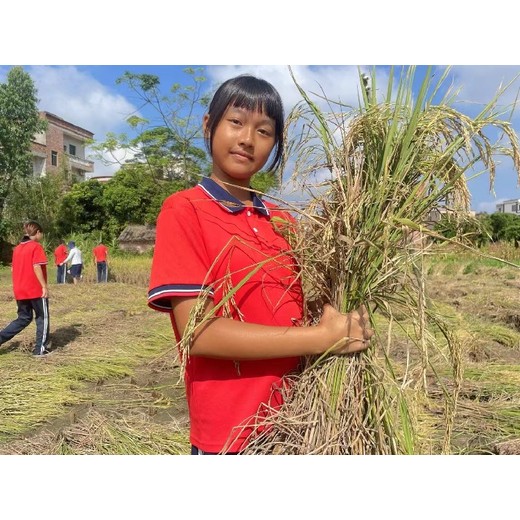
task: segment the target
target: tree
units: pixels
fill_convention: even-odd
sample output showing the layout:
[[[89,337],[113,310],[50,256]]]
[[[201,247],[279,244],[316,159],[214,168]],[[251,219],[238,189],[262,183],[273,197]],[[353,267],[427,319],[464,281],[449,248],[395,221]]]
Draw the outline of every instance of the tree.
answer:
[[[0,226],[0,237],[5,231],[4,212],[8,193],[15,179],[27,177],[32,173],[32,159],[30,151],[31,142],[36,134],[44,130],[46,124],[39,116],[37,104],[37,91],[31,76],[20,67],[12,67],[8,73],[6,83],[0,85]]]
[[[491,226],[489,222],[489,216],[486,214],[479,214],[474,217],[467,215],[463,215],[448,213],[444,213],[434,227],[434,230],[445,238],[451,239],[455,238],[460,241],[468,242],[478,246],[482,246],[491,240]]]
[[[516,216],[516,219],[512,220],[505,228],[503,233],[504,239],[508,241],[513,242],[515,248],[519,248],[520,238],[520,217]]]
[[[188,75],[190,82],[184,86],[178,83],[171,85],[168,96],[162,92],[159,76],[147,74],[136,74],[127,72],[117,80],[117,84],[125,84],[134,92],[141,107],[151,108],[156,117],[148,119],[134,115],[129,117],[127,121],[133,132],[138,132],[135,138],[129,138],[127,134],[107,134],[105,141],[94,145],[93,149],[99,158],[107,161],[106,156],[116,157],[114,152],[122,149],[128,151],[131,158],[125,162],[145,164],[154,178],[179,181],[182,189],[193,186],[207,169],[206,153],[202,145],[201,109],[205,108],[209,101],[209,96],[201,91],[206,78],[200,75],[201,69],[188,68],[183,71]]]
[[[183,182],[179,180],[175,181],[158,180],[154,178],[144,164],[127,164],[105,185],[104,200],[105,210],[109,217],[112,233],[118,233],[128,224],[155,224],[156,219],[163,201],[167,196],[183,188]]]
[[[55,242],[59,237],[56,222],[60,212],[60,208],[63,195],[70,187],[68,176],[66,172],[60,171],[51,175],[38,178],[31,177],[27,178],[18,178],[14,180],[7,198],[6,208],[4,213],[7,231],[6,235],[11,243],[19,240],[21,229],[21,223],[25,220],[37,220],[44,228],[46,241]]]
[[[90,233],[94,231],[102,230],[107,220],[107,216],[104,203],[104,185],[94,179],[79,183],[73,185],[69,193],[66,194],[61,201],[59,213],[56,224],[59,233],[63,236],[75,233]]]
[[[279,175],[275,172],[267,172],[261,171],[256,173],[251,180],[251,187],[256,190],[264,194],[266,194],[275,189],[279,189],[280,185],[280,180]]]
[[[489,221],[491,226],[492,236],[493,241],[510,240],[506,236],[505,231],[508,227],[513,226],[520,219],[517,215],[510,213],[505,213],[497,212],[489,215]]]

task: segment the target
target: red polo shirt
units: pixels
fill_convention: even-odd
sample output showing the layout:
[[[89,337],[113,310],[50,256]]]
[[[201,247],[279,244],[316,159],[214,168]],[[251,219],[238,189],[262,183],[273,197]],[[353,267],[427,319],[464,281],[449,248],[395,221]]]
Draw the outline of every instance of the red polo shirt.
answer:
[[[68,255],[68,252],[66,247],[64,244],[60,244],[54,251],[55,266],[56,265],[58,265],[64,262]]]
[[[14,296],[16,300],[33,299],[42,297],[42,287],[36,276],[34,269],[34,265],[41,265],[45,281],[47,281],[47,274],[46,269],[47,259],[43,247],[37,241],[24,237],[20,244],[15,247],[13,251],[12,264],[12,275]]]
[[[254,196],[253,207],[246,207],[211,179],[205,178],[194,188],[176,193],[165,199],[157,223],[155,248],[147,303],[151,308],[170,313],[177,342],[180,338],[173,318],[170,299],[174,297],[197,296],[207,288],[217,306],[230,287],[237,287],[244,278],[250,276],[234,295],[232,305],[221,306],[217,314],[248,322],[276,326],[292,326],[302,319],[303,297],[296,263],[290,252],[290,246],[277,229],[277,220],[270,220],[275,216],[290,222],[291,216]],[[256,413],[265,413],[265,402],[274,407],[282,403],[278,392],[273,392],[280,384],[283,376],[296,369],[300,358],[296,357],[253,361],[235,361],[193,356],[188,360],[185,378],[191,428],[190,441],[204,451],[217,452],[224,448],[236,452],[245,446],[244,440],[251,432],[251,427],[242,428]]]
[[[106,262],[107,258],[108,249],[105,245],[101,244],[100,244],[93,248],[93,253],[96,262]]]

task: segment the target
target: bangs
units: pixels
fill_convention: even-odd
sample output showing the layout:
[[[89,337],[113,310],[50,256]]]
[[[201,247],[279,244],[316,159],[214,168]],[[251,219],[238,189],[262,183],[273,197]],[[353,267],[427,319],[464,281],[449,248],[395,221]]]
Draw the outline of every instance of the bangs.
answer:
[[[279,102],[268,93],[262,92],[257,94],[251,94],[247,93],[238,95],[230,100],[230,106],[246,109],[246,110],[259,112],[266,115],[278,123],[279,106]]]

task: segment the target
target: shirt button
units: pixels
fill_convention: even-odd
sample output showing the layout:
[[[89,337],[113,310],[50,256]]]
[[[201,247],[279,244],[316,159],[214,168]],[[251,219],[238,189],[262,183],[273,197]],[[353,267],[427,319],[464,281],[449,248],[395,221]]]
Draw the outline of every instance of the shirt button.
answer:
[[[258,232],[257,228],[252,228],[255,233],[259,233]]]
[[[248,209],[247,214],[248,217],[251,216],[251,213]]]

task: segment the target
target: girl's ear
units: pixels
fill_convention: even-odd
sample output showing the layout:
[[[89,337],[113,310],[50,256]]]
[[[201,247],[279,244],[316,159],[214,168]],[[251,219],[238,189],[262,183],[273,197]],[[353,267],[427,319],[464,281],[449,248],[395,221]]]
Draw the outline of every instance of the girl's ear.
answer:
[[[208,126],[209,120],[209,114],[206,113],[203,117],[202,125],[204,138],[209,138],[209,130]]]

